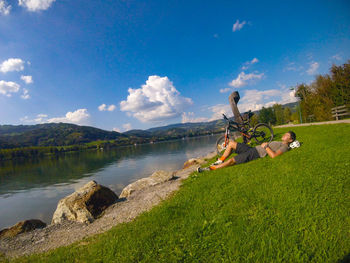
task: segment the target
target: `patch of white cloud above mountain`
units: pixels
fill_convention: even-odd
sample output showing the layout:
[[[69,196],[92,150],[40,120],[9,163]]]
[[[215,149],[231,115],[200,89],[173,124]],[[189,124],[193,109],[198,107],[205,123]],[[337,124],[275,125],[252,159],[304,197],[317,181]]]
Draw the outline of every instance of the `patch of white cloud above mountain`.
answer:
[[[115,110],[116,108],[116,106],[112,104],[108,106],[105,104],[100,104],[102,105],[98,106],[98,110],[101,111],[109,111],[111,112]]]
[[[67,112],[65,116],[63,117],[61,117],[51,118],[46,121],[51,123],[53,122],[57,123],[59,122],[68,123],[72,123],[76,124],[83,125],[89,124],[90,116],[90,115],[87,110],[88,109],[79,109],[73,112]]]
[[[28,116],[24,116],[26,117],[19,119],[23,122],[32,123],[61,123],[59,122],[65,123],[69,123],[81,125],[88,125],[90,120],[90,115],[87,110],[88,109],[78,109],[78,110],[71,112],[67,112],[65,116],[61,117],[48,118],[48,114],[39,114],[33,119],[28,118]]]
[[[154,75],[149,77],[145,84],[138,89],[128,88],[129,95],[125,101],[121,101],[120,106],[121,111],[124,111],[143,122],[154,122],[168,120],[180,116],[188,106],[193,104],[192,99],[181,96],[180,92],[176,89],[171,81],[166,77],[162,77]]]
[[[208,118],[204,117],[195,117],[195,116],[194,112],[183,112],[182,115],[182,123],[191,123],[204,122],[208,121]]]

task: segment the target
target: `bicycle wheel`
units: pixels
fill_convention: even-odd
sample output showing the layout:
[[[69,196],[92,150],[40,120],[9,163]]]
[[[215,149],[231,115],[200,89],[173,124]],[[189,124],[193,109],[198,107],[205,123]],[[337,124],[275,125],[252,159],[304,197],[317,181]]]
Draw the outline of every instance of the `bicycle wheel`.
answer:
[[[217,140],[216,145],[216,150],[217,154],[221,154],[227,147],[228,143],[228,138],[227,141],[226,145],[225,143],[225,135],[220,136]]]
[[[272,128],[268,125],[264,123],[258,123],[254,128],[252,134],[252,136],[258,144],[260,144],[264,142],[268,142],[267,143],[271,142],[274,136]]]

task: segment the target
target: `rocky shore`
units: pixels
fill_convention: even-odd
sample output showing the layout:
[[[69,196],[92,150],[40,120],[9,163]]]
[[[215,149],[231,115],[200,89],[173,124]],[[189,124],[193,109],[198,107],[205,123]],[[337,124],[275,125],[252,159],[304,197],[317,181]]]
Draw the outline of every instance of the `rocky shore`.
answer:
[[[96,219],[89,216],[78,216],[74,220],[74,215],[79,213],[74,212],[67,216],[67,209],[63,207],[62,212],[56,212],[60,209],[57,209],[51,224],[45,227],[26,232],[22,232],[12,237],[4,235],[0,238],[0,252],[7,257],[16,257],[36,253],[40,253],[63,246],[66,246],[96,234],[102,233],[108,230],[114,226],[121,223],[129,222],[142,213],[149,210],[174,193],[180,186],[182,181],[188,177],[201,164],[207,159],[214,157],[216,153],[213,152],[204,157],[188,160],[184,165],[183,169],[170,173],[163,172],[159,171],[146,178],[141,179],[125,187],[120,196],[109,206],[102,212],[95,215]],[[76,192],[64,199],[70,201],[73,195],[78,195],[78,200],[80,195]],[[58,204],[58,208],[64,202],[62,198]],[[96,182],[90,183],[92,187],[95,187]],[[79,206],[79,211],[84,210]]]

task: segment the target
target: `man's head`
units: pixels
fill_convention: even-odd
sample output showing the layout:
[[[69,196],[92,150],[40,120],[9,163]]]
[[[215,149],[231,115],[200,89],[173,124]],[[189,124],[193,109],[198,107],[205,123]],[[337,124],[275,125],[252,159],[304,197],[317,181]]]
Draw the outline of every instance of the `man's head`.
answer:
[[[296,140],[296,135],[293,131],[289,131],[282,136],[282,141],[286,142],[287,143],[291,143]]]

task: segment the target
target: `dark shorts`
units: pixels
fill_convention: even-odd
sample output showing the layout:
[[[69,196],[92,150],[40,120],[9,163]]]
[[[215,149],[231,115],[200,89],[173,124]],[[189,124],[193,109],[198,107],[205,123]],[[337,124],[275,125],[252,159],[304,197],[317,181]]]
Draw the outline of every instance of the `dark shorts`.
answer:
[[[238,155],[237,154],[234,158],[236,164],[239,164],[247,162],[260,158],[260,157],[255,147],[251,147],[243,143],[237,143],[237,146],[235,151]]]

